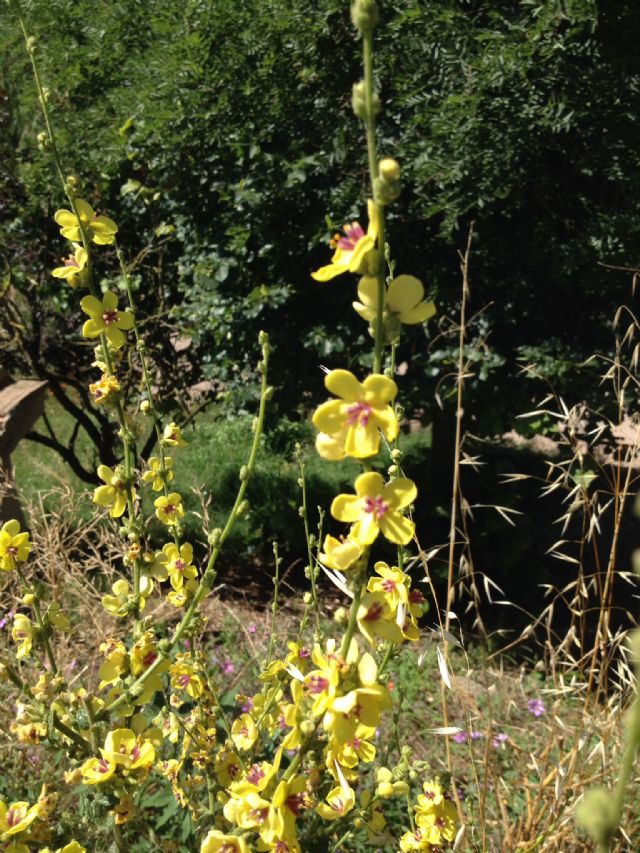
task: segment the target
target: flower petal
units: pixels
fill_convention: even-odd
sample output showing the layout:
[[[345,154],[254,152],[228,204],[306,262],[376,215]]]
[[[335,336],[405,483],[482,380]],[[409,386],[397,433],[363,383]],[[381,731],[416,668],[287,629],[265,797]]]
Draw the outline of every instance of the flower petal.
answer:
[[[365,401],[376,406],[380,406],[388,403],[395,398],[398,389],[396,383],[390,378],[382,374],[371,374],[362,382],[365,392]]]
[[[407,545],[414,535],[415,525],[410,520],[396,512],[392,511],[387,511],[380,520],[380,527],[384,536],[392,543],[400,545]]]
[[[384,498],[388,500],[394,508],[405,508],[415,501],[417,494],[417,489],[415,483],[411,480],[407,478],[398,478],[388,483],[384,488]]]
[[[334,498],[330,510],[333,517],[342,522],[349,523],[357,521],[362,516],[362,503],[360,498],[355,495],[341,494]]]
[[[354,402],[362,399],[364,395],[364,390],[361,384],[351,372],[343,369],[337,369],[330,372],[325,378],[325,386],[329,392],[342,399],[348,402]]]
[[[381,474],[374,472],[367,472],[358,476],[355,482],[355,491],[359,497],[374,497],[382,494],[384,487],[384,480]]]
[[[94,296],[90,295],[86,295],[81,299],[80,304],[82,311],[91,317],[101,317],[103,313],[103,305],[101,301]]]
[[[395,313],[401,313],[412,309],[424,298],[424,288],[420,280],[413,276],[409,275],[400,275],[394,279],[389,286],[387,294],[387,302],[391,311]]]

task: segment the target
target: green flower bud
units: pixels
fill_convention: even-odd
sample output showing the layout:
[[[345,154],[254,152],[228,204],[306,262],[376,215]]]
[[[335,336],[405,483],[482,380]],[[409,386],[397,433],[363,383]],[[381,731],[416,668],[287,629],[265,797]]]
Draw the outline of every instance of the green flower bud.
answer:
[[[375,0],[356,0],[351,7],[351,15],[353,24],[360,33],[363,36],[372,32],[379,20],[379,12]]]
[[[365,84],[363,80],[353,85],[352,94],[352,108],[355,115],[362,120],[366,121],[368,117]],[[372,118],[374,118],[379,114],[381,106],[378,94],[374,91],[371,106]]]

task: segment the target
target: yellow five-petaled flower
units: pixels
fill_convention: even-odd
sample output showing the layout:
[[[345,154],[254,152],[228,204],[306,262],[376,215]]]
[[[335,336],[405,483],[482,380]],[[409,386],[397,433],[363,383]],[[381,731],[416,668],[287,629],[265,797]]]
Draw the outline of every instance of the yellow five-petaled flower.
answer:
[[[379,450],[380,430],[388,441],[394,441],[398,433],[398,419],[389,402],[396,396],[397,386],[393,380],[381,374],[372,374],[360,383],[352,373],[343,369],[330,371],[325,380],[325,387],[339,399],[326,401],[318,407],[313,416],[313,422],[320,434],[332,437],[342,449],[342,455],[358,458],[366,458],[376,454]],[[317,446],[321,455],[325,456],[322,443]],[[339,450],[329,458],[340,458]]]
[[[324,282],[346,272],[362,272],[366,256],[375,246],[379,230],[379,225],[376,205],[372,200],[368,200],[369,225],[366,234],[358,221],[343,225],[344,235],[337,234],[331,241],[331,245],[335,250],[330,264],[322,267],[311,274],[315,280]]]
[[[9,571],[15,569],[17,562],[25,562],[28,558],[31,549],[31,545],[28,532],[20,532],[20,525],[17,520],[11,519],[4,524],[0,530],[0,570]]]
[[[415,524],[398,512],[414,502],[417,492],[415,484],[407,478],[398,478],[385,485],[382,475],[376,472],[367,472],[359,476],[355,482],[355,495],[340,494],[332,501],[331,514],[339,521],[351,523],[350,537],[363,546],[371,545],[381,531],[391,543],[405,545],[412,539]]]
[[[105,334],[111,346],[117,349],[123,346],[126,340],[124,332],[133,328],[134,318],[132,314],[127,311],[118,310],[118,298],[115,293],[108,291],[104,294],[102,301],[92,295],[85,296],[80,303],[81,308],[90,318],[83,325],[82,333],[85,337],[92,338],[98,337],[101,333]]]
[[[60,227],[60,232],[62,236],[74,242],[81,241],[81,225],[88,239],[99,245],[113,244],[118,228],[115,222],[108,217],[96,214],[93,208],[84,199],[76,198],[75,205],[78,215],[66,209],[61,209],[56,212],[54,218],[56,222]]]

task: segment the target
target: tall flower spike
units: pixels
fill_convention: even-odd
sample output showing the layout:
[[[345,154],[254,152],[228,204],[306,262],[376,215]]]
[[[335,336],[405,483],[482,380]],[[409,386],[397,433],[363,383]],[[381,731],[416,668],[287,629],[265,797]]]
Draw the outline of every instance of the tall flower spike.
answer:
[[[355,458],[366,458],[376,454],[379,448],[381,430],[388,441],[393,441],[398,435],[398,422],[395,413],[389,404],[398,391],[394,381],[381,374],[369,375],[362,384],[348,370],[333,370],[325,377],[325,385],[338,399],[328,401],[320,405],[313,415],[313,423],[320,432],[332,436],[339,434],[344,437],[344,453]]]
[[[382,475],[376,472],[367,472],[359,476],[355,482],[355,495],[340,494],[332,501],[331,514],[339,521],[351,523],[350,537],[363,546],[372,544],[380,532],[393,544],[406,545],[412,538],[415,525],[398,511],[407,507],[415,500],[417,493],[415,484],[407,478],[398,478],[385,485]]]
[[[376,204],[370,199],[368,203],[369,225],[366,234],[358,221],[343,226],[344,236],[338,235],[333,239],[331,244],[335,251],[330,264],[322,267],[311,274],[316,281],[327,281],[341,274],[348,272],[361,272],[367,255],[375,246],[379,231],[379,225]]]
[[[74,242],[81,241],[81,223],[88,238],[98,245],[114,244],[118,227],[115,222],[108,217],[96,214],[92,207],[84,199],[76,198],[75,204],[79,217],[73,212],[66,209],[59,209],[54,216],[55,221],[60,227],[60,232],[62,236]]]

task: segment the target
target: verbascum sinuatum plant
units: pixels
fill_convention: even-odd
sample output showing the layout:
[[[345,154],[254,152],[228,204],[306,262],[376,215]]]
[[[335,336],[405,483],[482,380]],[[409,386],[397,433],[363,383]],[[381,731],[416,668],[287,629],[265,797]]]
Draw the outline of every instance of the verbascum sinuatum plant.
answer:
[[[338,365],[325,376],[328,398],[313,413],[318,452],[328,465],[350,456],[362,467],[349,492],[335,495],[330,507],[333,533],[314,538],[307,530],[311,592],[306,594],[301,629],[281,648],[275,637],[275,606],[271,641],[252,695],[241,696],[234,713],[225,708],[203,641],[201,603],[213,591],[219,554],[236,520],[247,508],[246,492],[256,461],[270,389],[267,383],[268,335],[260,334],[260,399],[249,456],[240,472],[236,499],[225,526],[209,533],[206,557],[186,534],[185,484],[180,480],[180,452],[187,442],[179,425],[164,422],[157,405],[118,225],[64,168],[38,63],[38,42],[30,36],[20,3],[11,0],[31,60],[44,120],[40,143],[51,155],[67,200],[54,216],[65,244],[51,275],[77,293],[78,334],[95,345],[95,377],[89,393],[117,422],[122,443],[117,464],[99,464],[93,504],[120,531],[121,557],[119,576],[101,598],[114,635],[100,644],[96,666],[85,688],[58,667],[55,641],[70,628],[63,608],[26,570],[34,546],[14,519],[0,529],[0,571],[16,574],[23,596],[12,629],[13,649],[0,671],[21,695],[20,713],[11,730],[16,741],[62,751],[61,773],[35,802],[0,803],[0,850],[13,853],[37,850],[76,853],[92,848],[90,819],[78,819],[77,838],[61,838],[56,822],[56,799],[76,785],[109,823],[115,850],[126,851],[157,835],[144,799],[162,784],[174,796],[178,810],[191,815],[193,829],[186,847],[206,853],[238,851],[338,851],[368,842],[375,848],[437,852],[449,847],[460,832],[461,812],[444,777],[432,777],[423,761],[412,761],[410,747],[380,747],[391,734],[395,697],[388,682],[401,647],[418,640],[426,601],[405,569],[416,533],[411,511],[418,497],[415,483],[403,474],[395,354],[403,325],[424,323],[436,312],[417,277],[394,274],[385,229],[385,209],[400,193],[400,167],[394,158],[378,158],[374,123],[381,104],[373,82],[373,44],[380,13],[375,0],[356,0],[350,12],[363,49],[364,78],[353,86],[353,110],[364,127],[370,179],[366,226],[352,220],[332,239],[330,261],[311,274],[309,288],[354,287],[354,322],[366,321],[374,344],[370,373],[359,376]],[[324,570],[345,598],[344,618],[327,628],[320,623],[317,579]],[[144,381],[138,414],[125,409],[124,365],[137,358]],[[153,456],[139,459],[133,414],[149,419],[157,435]],[[98,271],[107,252],[115,253],[121,271],[122,293],[100,288]],[[174,616],[161,624],[146,614],[162,598]],[[406,815],[392,832],[385,814],[394,799]],[[388,563],[374,553],[385,541],[398,556]]]

